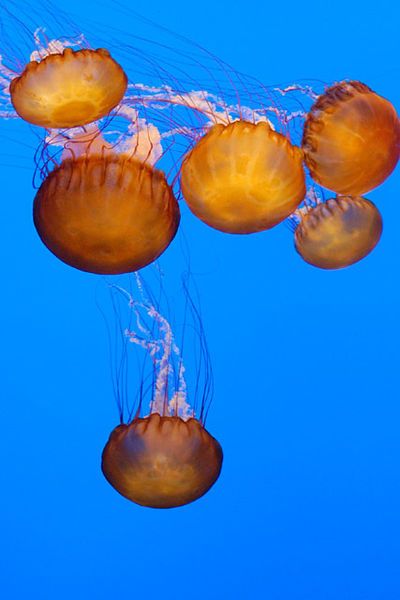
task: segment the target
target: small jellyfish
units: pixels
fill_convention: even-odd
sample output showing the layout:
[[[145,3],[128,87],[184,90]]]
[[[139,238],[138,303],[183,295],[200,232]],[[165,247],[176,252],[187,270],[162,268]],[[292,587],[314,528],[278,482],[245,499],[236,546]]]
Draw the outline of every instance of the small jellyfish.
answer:
[[[242,234],[257,232],[271,228],[289,216],[297,207],[305,196],[305,177],[302,165],[302,153],[299,148],[293,146],[285,136],[277,132],[266,122],[251,123],[247,121],[239,120],[227,125],[215,124],[184,158],[181,171],[181,184],[183,196],[192,212],[203,221],[212,227],[224,232]]]
[[[400,148],[400,123],[394,107],[389,101],[375,93],[367,86],[357,81],[344,81],[327,89],[318,99],[312,107],[305,121],[302,145],[306,164],[313,179],[321,185],[339,194],[357,196],[367,192],[381,184],[390,174],[398,163]]]
[[[33,212],[35,226],[41,239],[50,251],[67,264],[81,270],[99,274],[118,274],[135,271],[154,261],[168,246],[176,234],[180,218],[178,204],[163,172],[153,166],[152,162],[157,159],[157,145],[149,139],[151,127],[138,131],[122,141],[111,144],[105,140],[95,124],[82,130],[68,131],[69,138],[64,134],[50,136],[48,147],[57,144],[64,147],[61,163],[46,176],[35,197]]]
[[[380,213],[374,204],[366,198],[360,197],[338,196],[329,199],[325,202],[320,202],[311,208],[301,209],[296,214],[301,219],[295,230],[295,247],[297,251],[305,261],[314,266],[324,269],[340,269],[355,263],[370,253],[378,243],[382,232],[382,219]]]
[[[153,372],[149,415],[140,416],[145,410],[146,401],[143,395],[145,377],[142,375],[141,395],[135,417],[125,424],[124,403],[119,399],[121,424],[113,430],[102,454],[102,471],[109,483],[124,497],[139,505],[155,508],[170,508],[184,505],[196,500],[205,494],[218,479],[222,465],[223,455],[221,445],[205,428],[205,396],[203,396],[197,419],[195,408],[189,403],[185,371],[179,348],[176,343],[169,322],[144,295],[141,279],[137,273],[136,278],[142,297],[140,301],[134,300],[131,294],[120,288],[113,288],[125,295],[134,314],[133,321],[135,329],[125,329],[125,339],[145,349],[152,362]],[[209,389],[209,380],[204,390]]]
[[[170,508],[184,505],[196,500],[205,494],[218,478],[222,463],[222,449],[217,440],[209,434],[200,421],[194,418],[185,420],[178,416],[162,415],[154,413],[144,418],[136,418],[131,423],[118,426],[113,431],[102,455],[102,470],[107,480],[121,495],[140,505],[155,508]]]
[[[114,60],[106,49],[101,48],[97,49],[83,48],[75,50],[68,46],[69,42],[62,42],[58,40],[52,40],[45,46],[41,45],[38,32],[35,35],[37,50],[31,54],[31,60],[19,74],[12,73],[3,66],[0,71],[10,79],[9,91],[11,102],[17,114],[27,122],[47,128],[68,128],[87,124],[105,116],[121,102],[127,88],[127,77],[121,66]]]

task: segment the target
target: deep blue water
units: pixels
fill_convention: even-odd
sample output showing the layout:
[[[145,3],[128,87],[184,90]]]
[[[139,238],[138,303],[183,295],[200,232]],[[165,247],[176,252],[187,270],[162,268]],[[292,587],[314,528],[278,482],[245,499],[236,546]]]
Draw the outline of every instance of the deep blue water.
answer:
[[[178,510],[158,511],[140,508],[121,498],[104,480],[99,466],[102,447],[118,418],[112,390],[104,325],[95,302],[100,279],[74,270],[56,260],[39,241],[31,219],[34,134],[24,123],[1,123],[2,227],[0,242],[2,258],[1,331],[2,381],[1,390],[0,597],[9,600],[97,600],[123,598],[174,600],[400,600],[399,367],[399,170],[381,187],[366,195],[377,204],[384,218],[384,234],[378,248],[362,262],[344,271],[326,272],[309,267],[294,253],[291,232],[283,226],[254,236],[228,236],[206,227],[183,207],[182,230],[189,245],[193,272],[196,276],[215,376],[215,396],[207,424],[224,448],[225,460],[221,479],[202,500]],[[142,14],[198,42],[234,66],[268,84],[309,78],[329,82],[349,77],[363,81],[400,108],[398,48],[399,7],[395,1],[277,2],[155,2],[134,6]],[[141,35],[141,22],[102,4],[60,0],[58,6],[85,18],[95,18],[105,30],[111,25]],[[182,248],[178,238],[160,261],[168,274],[181,262]],[[41,3],[33,3],[39,15]]]

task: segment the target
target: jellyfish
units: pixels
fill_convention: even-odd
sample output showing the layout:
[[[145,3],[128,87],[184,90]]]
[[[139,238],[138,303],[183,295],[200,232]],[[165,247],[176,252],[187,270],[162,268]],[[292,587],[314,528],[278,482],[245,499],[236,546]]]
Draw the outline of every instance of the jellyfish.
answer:
[[[4,64],[0,65],[0,74],[5,91],[10,97],[11,104],[19,117],[32,124],[47,128],[67,128],[88,124],[105,116],[121,102],[127,87],[127,77],[123,69],[111,56],[108,50],[101,48],[97,49],[85,48],[72,49],[71,44],[83,43],[83,35],[79,42],[52,40],[42,43],[40,35],[42,31],[39,27],[34,35],[36,50],[31,53],[30,61],[19,74],[8,68]]]
[[[224,232],[241,234],[258,232],[273,227],[291,214],[305,197],[305,175],[302,163],[302,151],[291,143],[287,125],[303,112],[286,110],[279,106],[273,98],[260,98],[258,106],[252,108],[243,104],[237,97],[236,104],[228,101],[225,97],[205,90],[179,91],[171,86],[150,87],[137,84],[129,84],[124,103],[130,103],[140,100],[148,109],[161,111],[169,109],[173,114],[171,130],[165,125],[164,137],[173,135],[188,140],[188,149],[177,162],[182,165],[179,170],[180,190],[190,210],[207,225]],[[178,112],[179,108],[184,110],[183,117]],[[277,132],[277,127],[283,129],[284,133]],[[193,124],[190,128],[188,112]],[[293,85],[293,91],[301,88]]]
[[[312,206],[308,205],[297,211],[297,221],[294,234],[296,250],[305,261],[314,266],[324,269],[340,269],[356,263],[369,254],[375,247],[379,241],[382,231],[382,218],[379,211],[371,201],[363,197],[339,196],[329,199],[324,202],[318,201]]]
[[[215,93],[203,89],[183,91],[181,85],[147,86],[130,83],[123,102],[128,104],[140,100],[150,110],[166,111],[173,114],[171,121],[175,126],[163,135],[177,135],[188,140],[188,148],[179,163],[180,190],[190,210],[205,223],[221,231],[231,233],[253,233],[273,227],[291,214],[303,200],[306,191],[302,151],[291,142],[290,128],[295,121],[305,116],[304,110],[293,110],[290,103],[282,107],[280,98],[297,92],[301,95],[315,97],[314,92],[307,86],[292,85],[285,88],[268,89],[257,81],[242,81],[244,76],[240,76],[237,85],[233,82],[234,73],[224,64],[223,70],[227,69],[232,89]],[[249,106],[243,102],[240,92],[249,94]],[[250,85],[257,88],[256,92],[250,94],[247,89]],[[184,110],[183,117],[179,114],[179,109]]]
[[[197,417],[195,407],[188,402],[188,388],[181,352],[175,340],[170,324],[143,291],[142,278],[136,273],[137,287],[142,298],[135,300],[131,293],[114,285],[112,290],[123,294],[133,314],[133,327],[124,329],[125,339],[144,349],[151,360],[153,373],[148,414],[142,415],[146,410],[142,381],[139,403],[135,416],[130,415],[124,423],[123,402],[119,402],[121,423],[112,432],[102,454],[102,472],[112,487],[128,500],[140,505],[153,508],[173,508],[193,502],[205,494],[217,480],[221,470],[223,455],[219,442],[205,429],[206,403],[204,396]]]
[[[123,104],[133,105],[140,101],[148,111],[157,111],[158,121],[163,112],[170,116],[171,128],[165,118],[163,136],[187,141],[187,147],[175,162],[180,165],[178,176],[182,196],[192,213],[210,226],[224,232],[241,234],[258,232],[271,228],[289,216],[299,206],[306,192],[302,150],[291,142],[291,128],[296,120],[303,118],[306,114],[299,103],[295,111],[288,100],[287,106],[282,106],[282,98],[286,99],[292,94],[316,97],[310,87],[297,85],[270,89],[255,81],[249,81],[243,76],[230,71],[228,66],[222,65],[221,70],[226,71],[231,89],[214,92],[203,89],[187,89],[172,77],[169,85],[151,86],[130,82]]]
[[[195,418],[184,420],[182,417],[154,413],[144,418],[136,418],[129,424],[120,425],[113,430],[102,454],[102,470],[109,483],[123,496],[137,504],[153,508],[173,508],[193,502],[205,494],[217,480],[220,473],[222,462],[222,449],[217,440],[209,434],[200,421]]]
[[[391,173],[398,162],[400,149],[400,123],[394,107],[389,101],[375,93],[363,83],[356,81],[343,81],[329,88],[320,96],[312,107],[305,122],[302,144],[305,162],[310,171],[312,178],[321,185],[341,195],[360,196],[381,184]]]
[[[99,274],[118,274],[135,271],[153,262],[168,246],[176,234],[180,218],[180,212],[176,199],[164,173],[153,166],[160,152],[156,128],[143,124],[133,116],[125,136],[120,137],[114,142],[108,142],[96,124],[61,133],[53,132],[47,137],[46,150],[58,145],[63,147],[61,162],[46,175],[34,199],[33,216],[36,229],[41,239],[50,251],[67,264],[81,270]],[[131,117],[131,112],[124,115]]]
[[[302,165],[302,154],[299,148],[293,146],[285,136],[273,130],[267,122],[254,123],[239,120],[227,125],[218,124],[212,127],[183,160],[181,172],[181,184],[183,196],[192,212],[204,222],[214,228],[224,232],[241,234],[252,233],[268,229],[281,222],[293,212],[304,198],[305,192],[305,177]]]

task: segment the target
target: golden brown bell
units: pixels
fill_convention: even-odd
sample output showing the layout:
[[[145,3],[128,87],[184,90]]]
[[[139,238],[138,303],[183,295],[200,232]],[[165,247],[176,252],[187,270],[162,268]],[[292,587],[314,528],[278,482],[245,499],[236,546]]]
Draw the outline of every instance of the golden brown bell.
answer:
[[[48,128],[65,128],[79,126],[92,122],[105,116],[123,99],[127,86],[127,78],[121,66],[112,58],[107,50],[103,49],[92,50],[86,49],[75,51],[67,47],[62,53],[49,55],[39,62],[33,61],[28,64],[20,76],[12,80],[10,87],[11,101],[19,116],[30,123]]]
[[[215,125],[208,132],[194,147],[183,161],[181,173],[181,183],[183,196],[192,212],[208,225],[224,232],[244,234],[256,232],[271,228],[289,216],[297,207],[305,195],[305,179],[302,163],[302,152],[290,143],[288,139],[275,131],[265,122],[254,124],[244,121],[236,121],[228,125]]]
[[[382,218],[374,204],[365,198],[357,197],[339,196],[317,205],[306,213],[303,217],[295,232],[295,247],[304,260],[314,266],[326,269],[337,269],[346,267],[360,260],[370,253],[379,241],[382,231]]]
[[[109,483],[123,496],[140,505],[156,508],[172,508],[192,502],[206,493],[219,477],[223,456],[220,444],[208,433],[197,419],[192,418],[186,421],[176,416],[161,416],[155,413],[145,418],[138,418],[128,425],[120,425],[114,429],[104,449],[102,457],[102,470]]]
[[[154,261],[170,244],[178,228],[180,216],[178,204],[162,172],[135,159],[130,159],[124,155],[113,154],[103,158],[96,155],[64,160],[61,165],[49,174],[37,192],[34,203],[34,223],[43,243],[61,260],[78,269],[100,274],[117,274],[135,271]]]
[[[304,128],[302,145],[306,163],[314,180],[323,186],[340,194],[357,196],[367,192],[381,184],[390,174],[398,163],[400,148],[400,124],[395,109],[389,101],[375,93],[365,85],[356,81],[337,83],[319,97],[307,117]]]

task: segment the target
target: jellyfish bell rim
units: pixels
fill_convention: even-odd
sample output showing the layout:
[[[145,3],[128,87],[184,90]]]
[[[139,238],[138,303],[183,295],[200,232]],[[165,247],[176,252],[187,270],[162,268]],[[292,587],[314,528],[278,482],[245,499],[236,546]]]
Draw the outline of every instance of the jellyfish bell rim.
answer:
[[[163,171],[138,159],[127,154],[112,153],[104,156],[97,154],[66,158],[53,170],[48,174],[37,191],[33,203],[33,222],[40,239],[45,246],[57,259],[78,270],[98,275],[117,275],[136,271],[154,262],[168,247],[172,242],[178,231],[181,217],[179,205],[172,188],[169,184]],[[126,259],[121,265],[103,268],[97,266],[89,265],[85,258],[81,261],[80,257],[75,258],[69,254],[69,249],[64,247],[59,248],[59,242],[54,242],[53,236],[46,231],[46,221],[42,214],[42,206],[46,199],[46,192],[53,187],[57,187],[57,180],[59,176],[66,181],[66,188],[70,185],[74,176],[73,172],[74,166],[87,171],[94,170],[98,164],[103,171],[102,176],[103,184],[107,176],[107,169],[115,164],[120,166],[122,174],[126,166],[137,168],[140,173],[139,177],[144,177],[143,173],[147,174],[151,183],[151,191],[154,192],[154,179],[162,185],[161,195],[168,194],[168,204],[167,208],[171,213],[168,225],[171,231],[159,248],[155,252],[150,254],[149,259],[136,266],[133,260]],[[53,223],[53,235],[56,228]],[[68,188],[62,191],[67,194]],[[92,190],[96,186],[92,184]]]
[[[337,195],[311,208],[301,219],[294,232],[294,246],[297,253],[307,264],[325,271],[336,271],[344,269],[358,263],[369,255],[379,243],[383,230],[383,221],[381,213],[375,204],[367,198],[361,196]],[[308,230],[317,228],[319,223],[323,222],[329,212],[332,218],[335,216],[334,209],[345,212],[343,202],[356,204],[359,208],[365,208],[371,211],[371,221],[370,225],[374,227],[374,235],[370,244],[364,244],[364,249],[357,253],[353,253],[354,259],[348,255],[348,260],[340,262],[338,258],[335,264],[332,260],[321,263],[326,259],[322,256],[311,258],[309,254],[305,250],[301,250],[301,242],[306,240]],[[325,215],[321,214],[325,210]],[[319,264],[317,260],[322,260]]]
[[[223,450],[217,439],[209,433],[200,420],[194,417],[183,419],[177,415],[167,416],[156,412],[144,417],[135,417],[129,424],[121,423],[112,430],[102,452],[101,467],[103,474],[108,483],[124,498],[142,507],[162,509],[178,508],[195,502],[207,493],[217,481],[221,472],[223,461]],[[123,441],[124,437],[133,430],[140,429],[139,434],[145,436],[147,432],[151,433],[155,430],[162,433],[162,429],[166,426],[179,427],[180,432],[186,430],[183,434],[182,439],[189,439],[193,430],[201,441],[205,439],[216,459],[215,468],[207,482],[197,493],[178,498],[179,494],[175,494],[175,500],[170,496],[168,500],[165,495],[163,500],[150,503],[143,500],[143,496],[134,498],[123,490],[119,489],[110,473],[110,456],[112,446],[116,443]],[[164,432],[164,443],[167,454],[171,444],[167,439],[169,434]],[[152,483],[157,485],[161,482],[153,478]]]
[[[121,102],[126,92],[128,85],[128,78],[122,66],[112,57],[110,52],[105,48],[96,48],[98,49],[84,48],[74,49],[70,47],[65,47],[62,52],[52,53],[48,54],[38,61],[33,59],[27,63],[21,73],[12,79],[10,83],[10,96],[11,102],[18,116],[27,122],[36,126],[54,129],[63,129],[77,127],[86,125],[106,116]],[[22,93],[24,84],[36,73],[40,74],[44,69],[51,68],[57,65],[65,71],[65,61],[63,64],[63,59],[69,59],[74,56],[79,58],[96,57],[101,57],[107,60],[121,80],[118,85],[120,87],[119,94],[114,98],[113,102],[109,102],[106,111],[102,110],[93,111],[87,118],[81,118],[76,121],[57,119],[50,122],[40,117],[32,117],[31,110],[27,111],[23,106],[25,101],[23,97],[17,101],[18,91]]]

